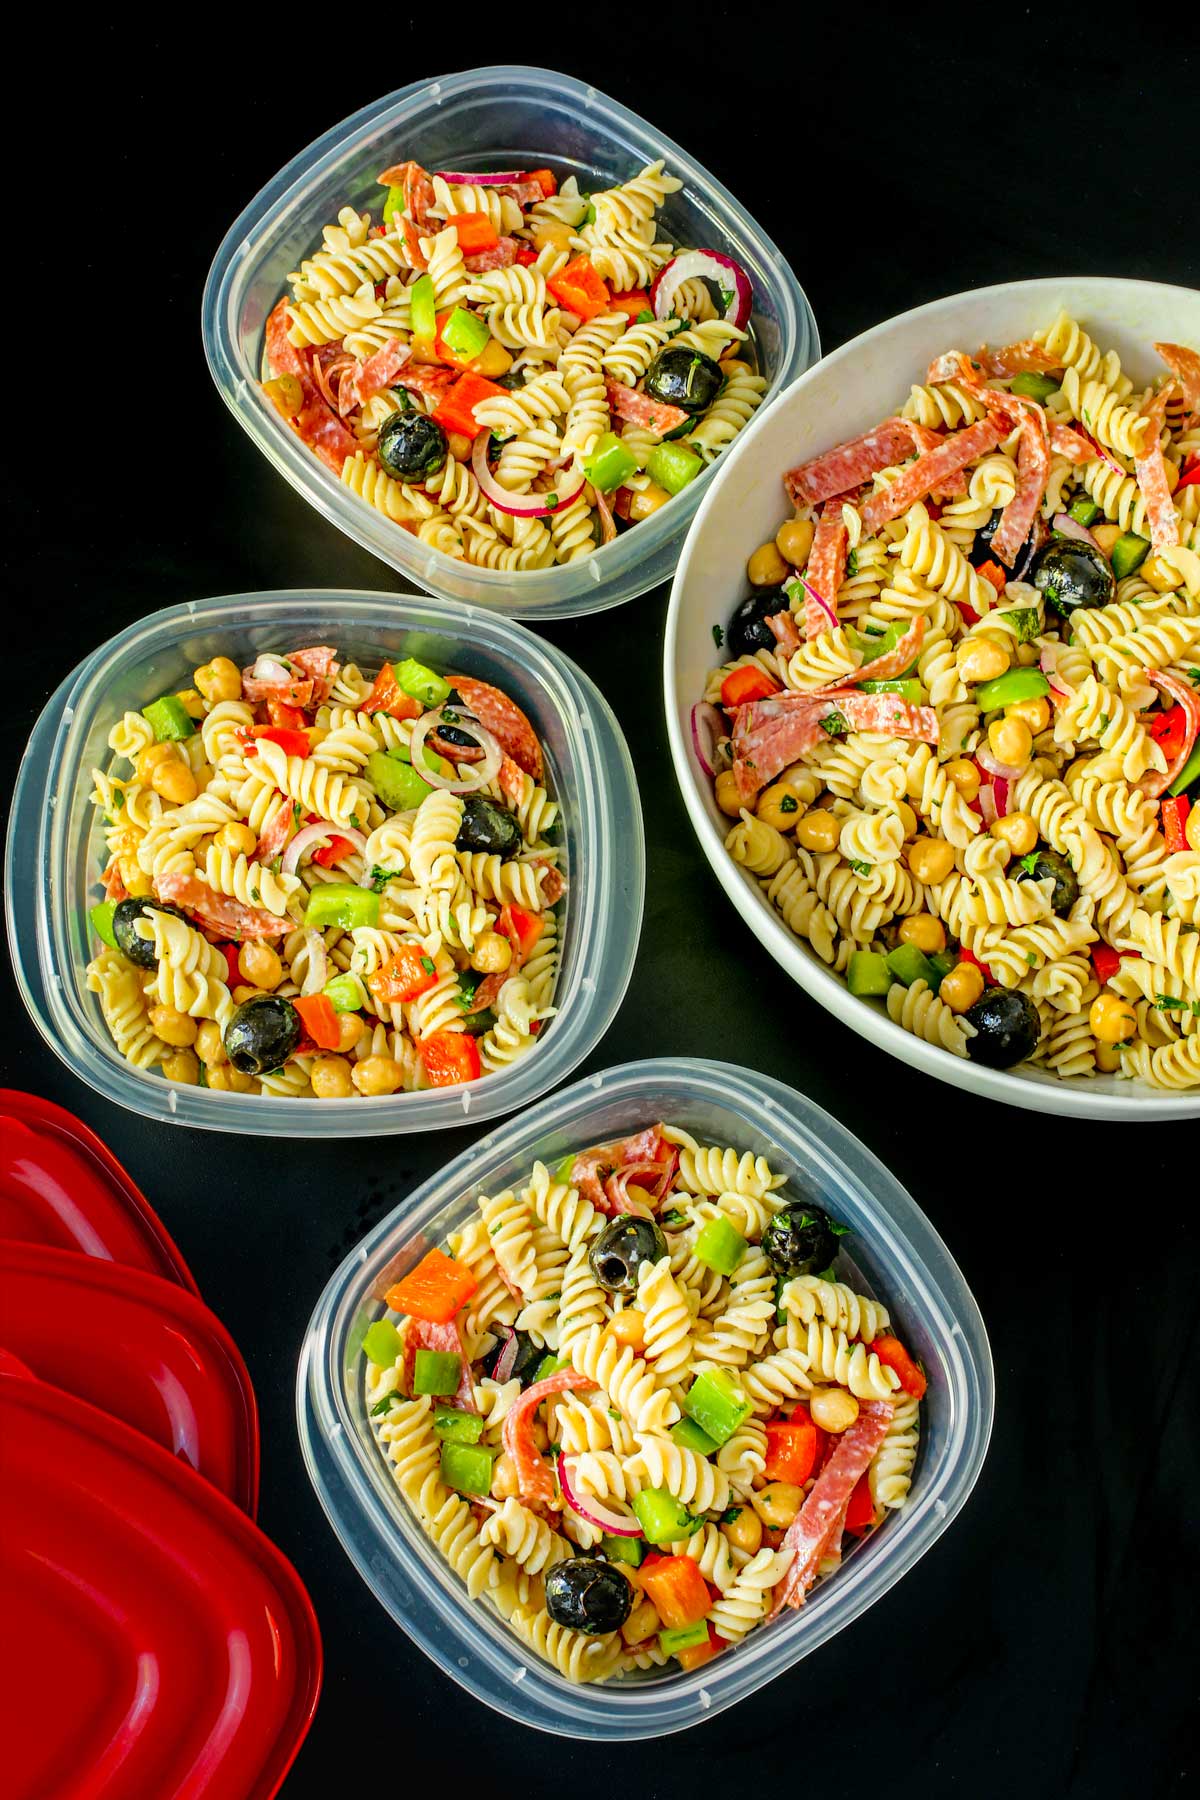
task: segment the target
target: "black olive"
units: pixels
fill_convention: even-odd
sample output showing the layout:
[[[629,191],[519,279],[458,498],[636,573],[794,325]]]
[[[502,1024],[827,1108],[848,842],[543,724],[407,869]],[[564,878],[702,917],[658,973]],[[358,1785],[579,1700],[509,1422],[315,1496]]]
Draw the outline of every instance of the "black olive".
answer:
[[[837,1253],[837,1235],[830,1217],[812,1204],[795,1204],[777,1213],[762,1236],[761,1246],[773,1270],[784,1277],[792,1277],[829,1268]]]
[[[589,1252],[589,1263],[595,1278],[606,1291],[614,1293],[632,1292],[636,1289],[638,1270],[642,1262],[657,1262],[668,1253],[665,1239],[654,1221],[635,1214],[624,1214],[609,1223],[595,1239]]]
[[[521,1330],[517,1330],[518,1349],[508,1377],[520,1379],[523,1386],[528,1386],[532,1381],[546,1353],[544,1349],[540,1348],[529,1334]],[[482,1360],[483,1374],[490,1378],[494,1376],[494,1370],[507,1341],[506,1335]]]
[[[1028,536],[1020,548],[1009,573],[1013,580],[1023,578],[1032,559],[1048,539],[1049,530],[1039,513]],[[988,520],[976,532],[969,559],[977,568],[985,561],[994,560],[992,552],[992,540],[1002,515],[1002,509],[995,509]]]
[[[963,1016],[978,1034],[967,1041],[967,1051],[970,1059],[990,1067],[1007,1068],[1027,1059],[1037,1047],[1041,1034],[1041,1026],[1037,1008],[1028,996],[1016,990],[994,988],[985,993]]]
[[[726,635],[728,651],[731,657],[751,655],[763,648],[775,652],[778,643],[766,620],[770,615],[789,610],[789,600],[780,588],[758,589],[738,604],[729,622]]]
[[[223,1044],[230,1061],[240,1073],[256,1075],[281,1067],[293,1053],[301,1037],[301,1019],[289,999],[274,995],[261,995],[247,1000],[236,1008],[224,1031]]]
[[[1075,873],[1066,858],[1051,850],[1043,849],[1026,858],[1021,858],[1017,866],[1016,880],[1053,881],[1054,885],[1051,900],[1052,910],[1060,917],[1068,917],[1079,896],[1079,884]]]
[[[725,377],[717,362],[698,351],[668,345],[655,357],[645,376],[645,391],[657,400],[678,407],[689,414],[696,414],[706,409],[716,397],[724,382]]]
[[[118,903],[112,919],[113,934],[121,951],[128,959],[139,967],[154,968],[158,962],[153,941],[142,937],[134,930],[135,922],[151,910],[181,918],[186,917],[177,907],[144,898],[129,898]]]
[[[478,738],[460,727],[443,719],[438,723],[437,736],[447,743],[465,748],[478,748]],[[443,705],[451,710],[455,707],[463,708],[463,703],[459,694],[453,688]]]
[[[464,800],[462,818],[455,842],[456,848],[461,851],[497,854],[505,858],[512,856],[521,845],[522,835],[518,820],[510,811],[483,795],[470,793]]]
[[[444,464],[447,452],[446,436],[440,425],[428,415],[416,412],[396,412],[391,414],[380,429],[377,442],[378,460],[387,473],[401,480],[417,478],[426,479],[437,473]]]
[[[1111,602],[1115,593],[1115,582],[1111,565],[1100,551],[1087,543],[1070,539],[1055,539],[1046,544],[1034,560],[1032,577],[1033,585],[1043,593],[1049,606],[1065,618],[1076,610],[1104,606]]]
[[[552,1620],[562,1626],[587,1633],[609,1633],[619,1630],[631,1613],[634,1602],[633,1585],[620,1568],[599,1558],[580,1557],[560,1562],[545,1576],[545,1606]]]

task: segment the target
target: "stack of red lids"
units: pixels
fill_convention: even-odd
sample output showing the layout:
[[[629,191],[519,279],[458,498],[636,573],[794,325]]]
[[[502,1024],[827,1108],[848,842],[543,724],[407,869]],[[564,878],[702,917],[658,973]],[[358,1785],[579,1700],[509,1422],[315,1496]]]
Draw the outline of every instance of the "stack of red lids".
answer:
[[[266,1800],[277,1791],[312,1721],[321,1680],[321,1644],[311,1601],[291,1565],[255,1525],[259,1462],[257,1408],[245,1365],[230,1336],[202,1301],[181,1255],[141,1193],[100,1141],[72,1115],[33,1096],[0,1089],[0,1587],[7,1647],[3,1791],[12,1800],[169,1800]]]

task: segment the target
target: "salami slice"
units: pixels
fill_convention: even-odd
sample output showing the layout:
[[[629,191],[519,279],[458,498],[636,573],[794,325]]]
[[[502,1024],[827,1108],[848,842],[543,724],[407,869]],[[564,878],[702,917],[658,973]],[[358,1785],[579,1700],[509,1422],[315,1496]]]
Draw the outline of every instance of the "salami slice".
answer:
[[[396,384],[420,396],[439,400],[458,377],[456,371],[429,364],[415,364],[410,362],[405,365],[396,378]]]
[[[307,708],[312,702],[314,683],[310,677],[292,678],[282,681],[254,676],[252,666],[242,671],[242,698],[252,705],[271,699],[299,708]]]
[[[1157,670],[1148,670],[1149,679],[1171,699],[1183,708],[1186,724],[1183,740],[1164,773],[1151,772],[1142,778],[1140,785],[1156,798],[1170,787],[1189,760],[1200,731],[1200,697],[1188,682],[1169,672]]]
[[[552,1472],[533,1439],[533,1421],[537,1408],[549,1395],[568,1390],[589,1391],[597,1386],[595,1382],[571,1369],[563,1369],[533,1384],[522,1393],[505,1416],[502,1427],[502,1440],[505,1452],[511,1459],[515,1469],[519,1496],[525,1504],[548,1504],[555,1499],[555,1484]]]
[[[937,745],[939,725],[936,707],[916,705],[895,694],[864,694],[854,688],[823,690],[819,698],[828,704],[828,710],[838,711],[853,731],[879,733]]]
[[[606,382],[606,393],[609,407],[618,417],[643,426],[661,436],[678,429],[690,416],[681,408],[657,401],[652,396],[608,378]]]
[[[793,1561],[776,1590],[770,1617],[786,1606],[798,1608],[815,1578],[827,1545],[839,1535],[851,1495],[885,1437],[894,1409],[888,1401],[863,1401],[856,1421],[841,1437],[785,1535],[781,1549],[793,1553]]]
[[[260,862],[271,862],[281,854],[291,834],[294,821],[293,809],[289,803],[275,807],[255,847],[255,858]]]
[[[848,535],[840,500],[830,498],[823,505],[814,536],[805,576],[805,635],[810,641],[833,629],[832,619],[836,619],[837,596],[845,575],[848,552]],[[810,585],[826,603],[829,612],[824,610],[812,593],[807,590]]]
[[[313,683],[313,703],[320,704],[327,700],[332,689],[339,667],[336,650],[331,646],[315,646],[292,651],[287,659],[303,670]]]
[[[916,420],[904,420],[919,455],[933,450],[946,441],[945,434],[925,426]],[[930,492],[937,500],[954,499],[967,493],[967,482],[965,473],[960,470],[950,476],[937,488]]]
[[[1005,507],[991,541],[991,549],[1008,568],[1013,566],[1027,538],[1045,495],[1050,466],[1051,453],[1045,414],[1041,407],[1031,402],[1021,402],[1022,419],[1018,452],[1017,483],[1013,498]]]
[[[1056,421],[1049,424],[1049,446],[1052,454],[1064,457],[1075,465],[1095,459],[1097,452],[1096,444],[1084,433],[1076,427]]]
[[[673,1155],[674,1147],[663,1137],[661,1125],[653,1125],[625,1139],[587,1149],[574,1158],[570,1179],[581,1195],[606,1214],[615,1209],[607,1185],[614,1174],[633,1168],[645,1169],[652,1166],[661,1171],[674,1167]]]
[[[1159,342],[1154,345],[1155,350],[1179,380],[1187,405],[1193,413],[1200,414],[1200,354],[1194,349],[1176,344]]]
[[[287,300],[281,300],[268,318],[266,330],[266,342],[269,364],[276,374],[290,374],[300,382],[303,394],[302,404],[295,416],[285,420],[289,426],[333,472],[339,475],[346,458],[357,451],[358,445],[319,390],[308,362],[297,348],[287,340]]]
[[[1044,373],[1064,366],[1061,358],[1056,358],[1047,352],[1043,345],[1032,339],[1026,339],[994,351],[981,347],[974,360],[988,377],[1005,379],[1023,373]]]
[[[1167,402],[1176,385],[1171,381],[1143,409],[1143,416],[1150,421],[1144,452],[1135,459],[1135,479],[1145,502],[1153,547],[1156,553],[1175,546],[1180,542],[1179,517],[1173,501],[1160,439]]]
[[[460,1377],[455,1399],[458,1408],[477,1415],[478,1409],[474,1397],[470,1363],[456,1320],[441,1323],[410,1317],[405,1323],[400,1378],[402,1390],[411,1394],[413,1370],[417,1351],[422,1349],[439,1353],[456,1355],[459,1359]]]
[[[734,715],[732,737],[734,757],[733,771],[743,805],[752,805],[759,791],[781,770],[804,756],[822,737],[820,719],[833,709],[808,694],[781,694],[738,708]]]
[[[520,246],[515,238],[505,236],[498,239],[497,244],[489,249],[472,253],[464,258],[466,269],[472,273],[482,273],[507,267],[515,262]]]
[[[885,522],[897,517],[916,501],[925,498],[934,488],[943,486],[946,479],[998,445],[1009,429],[1008,419],[989,414],[986,418],[951,435],[936,447],[905,467],[897,479],[867,499],[861,509],[864,530],[873,535]]]
[[[502,691],[488,683],[464,676],[447,676],[465,706],[499,742],[503,751],[535,782],[543,780],[543,758],[538,736],[526,714]]]
[[[784,476],[785,487],[793,504],[815,505],[833,497],[848,493],[886,467],[905,458],[910,452],[910,435],[903,420],[889,418],[868,432],[844,442],[833,449],[790,470]]]
[[[224,937],[247,939],[278,937],[286,934],[292,925],[291,920],[278,918],[262,909],[250,907],[228,896],[218,893],[205,882],[190,874],[171,872],[156,878],[154,884],[156,896],[163,901],[172,903],[193,914],[200,923]]]
[[[926,630],[926,622],[923,616],[918,615],[909,628],[897,642],[891,651],[866,663],[859,672],[859,679],[882,680],[892,680],[903,676],[919,653]]]
[[[363,406],[377,394],[394,383],[395,378],[411,357],[411,348],[396,337],[390,337],[380,349],[365,362],[357,366],[353,376],[352,385],[355,402]]]
[[[781,650],[789,656],[801,647],[801,640],[794,616],[788,608],[767,617],[766,622]]]

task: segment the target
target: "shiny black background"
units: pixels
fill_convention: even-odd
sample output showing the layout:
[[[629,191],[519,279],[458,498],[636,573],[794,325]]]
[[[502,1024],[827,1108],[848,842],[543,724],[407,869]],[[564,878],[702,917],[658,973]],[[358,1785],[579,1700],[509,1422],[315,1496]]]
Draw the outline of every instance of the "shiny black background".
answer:
[[[28,1024],[5,963],[0,1079],[62,1101],[100,1132],[150,1196],[250,1363],[263,1419],[262,1523],[299,1567],[323,1624],[327,1677],[316,1724],[283,1790],[290,1797],[398,1792],[425,1761],[451,1792],[697,1795],[715,1778],[809,1796],[873,1789],[895,1797],[1182,1793],[1195,1760],[1196,1452],[1196,1126],[1093,1126],[997,1107],[920,1077],[836,1023],[786,980],[740,924],[696,847],[668,762],[659,677],[665,589],[618,610],[545,630],[606,689],[642,772],[650,883],[638,966],[621,1014],[585,1069],[658,1053],[712,1054],[789,1080],[861,1135],[917,1197],[960,1261],[991,1330],[999,1403],[990,1456],[975,1496],[926,1559],[857,1625],[737,1709],[670,1741],[611,1749],[537,1736],[471,1702],[388,1621],[337,1546],[303,1474],[293,1419],[294,1364],[305,1323],[325,1279],[362,1233],[477,1132],[302,1145],[170,1130],[114,1108],[75,1079]],[[193,597],[274,587],[393,587],[392,572],[331,530],[268,466],[217,398],[201,354],[198,305],[209,259],[231,219],[284,162],[326,128],[390,87],[483,60],[553,61],[661,124],[739,195],[794,262],[829,350],[870,324],[945,293],[1008,278],[1081,271],[1198,282],[1195,137],[1186,129],[1200,74],[1195,28],[1126,19],[1117,38],[1080,14],[824,11],[672,8],[663,25],[623,8],[523,40],[511,13],[437,8],[313,19],[278,11],[153,19],[71,37],[60,18],[12,60],[49,108],[8,166],[8,288],[19,318],[8,344],[6,702],[1,715],[6,786],[45,696],[92,646],[145,613]]]

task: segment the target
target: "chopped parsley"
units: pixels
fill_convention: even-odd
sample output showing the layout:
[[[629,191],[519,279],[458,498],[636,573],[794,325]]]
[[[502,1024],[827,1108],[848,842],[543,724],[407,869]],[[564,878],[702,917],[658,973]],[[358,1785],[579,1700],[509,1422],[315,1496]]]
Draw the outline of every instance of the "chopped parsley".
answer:
[[[714,624],[712,627],[712,634],[715,646],[719,649],[722,645],[724,641],[724,631],[720,624]],[[1200,676],[1200,671],[1196,671],[1196,675]]]
[[[1019,858],[1019,866],[1029,875],[1035,875],[1040,852],[1034,851]]]
[[[1032,968],[1037,967],[1037,958],[1036,953],[1032,951],[1028,951],[1025,955],[1025,959],[1028,965]]]
[[[794,796],[790,794],[785,794],[780,803],[780,811],[784,814],[789,814],[798,811],[798,802]]]
[[[298,829],[303,819],[303,810],[298,802],[294,802],[292,810],[293,812],[293,824]]]
[[[1188,679],[1194,687],[1200,688],[1200,668],[1192,668],[1186,671]]]
[[[858,571],[857,549],[851,549],[848,554],[846,566],[846,577],[854,577]]]
[[[428,956],[423,956],[420,960],[422,969],[428,974],[432,975],[436,973],[435,962]]]
[[[869,861],[858,859],[850,859],[850,867],[855,873],[861,877],[865,877],[871,874],[873,866]]]
[[[1101,733],[1109,731],[1111,723],[1110,717],[1106,714],[1101,714],[1100,721]]]
[[[622,1416],[618,1408],[609,1407],[606,1410],[609,1417],[616,1420],[620,1420]]]
[[[848,725],[844,716],[835,710],[820,721],[821,728],[831,737],[846,735],[848,731]]]
[[[373,1405],[370,1410],[372,1416],[376,1416],[388,1410],[397,1401],[403,1398],[397,1389],[393,1389]]]
[[[112,803],[114,810],[119,811],[125,806],[125,795],[124,791],[118,788],[114,788],[112,795]]]
[[[1155,997],[1154,1005],[1157,1010],[1176,1012],[1190,1012],[1193,1016],[1200,1017],[1200,1002],[1190,1002],[1175,996],[1160,994]]]
[[[390,869],[377,865],[373,865],[371,871],[371,889],[377,893],[381,892],[390,880],[399,878],[401,871]]]
[[[722,286],[717,289],[722,308],[727,311],[734,298],[733,292]]]
[[[362,826],[358,814],[351,814],[351,826],[357,831],[362,831]]]
[[[721,1521],[722,1524],[734,1524],[740,1516],[743,1508],[739,1506],[731,1506],[722,1514]]]
[[[660,1223],[670,1225],[682,1225],[686,1223],[686,1214],[678,1208],[674,1208],[660,1216]]]
[[[655,315],[651,310],[643,308],[636,316],[635,321],[637,325],[653,322]]]

